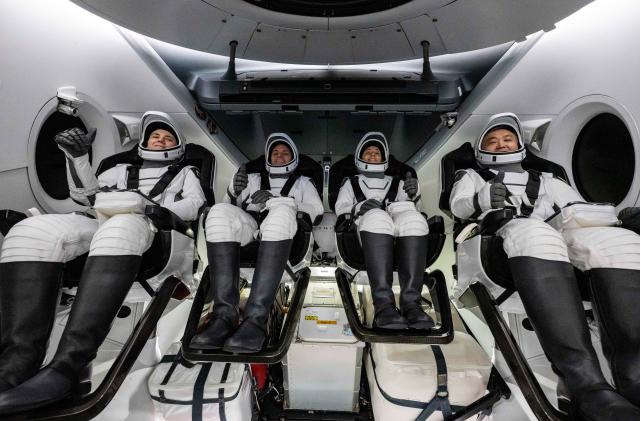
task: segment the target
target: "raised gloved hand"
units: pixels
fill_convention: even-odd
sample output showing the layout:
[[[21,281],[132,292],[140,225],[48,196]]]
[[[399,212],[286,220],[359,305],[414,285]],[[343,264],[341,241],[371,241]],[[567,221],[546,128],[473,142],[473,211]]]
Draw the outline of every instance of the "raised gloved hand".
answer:
[[[251,195],[251,200],[253,204],[265,204],[267,200],[272,199],[270,198],[274,197],[272,193],[268,190],[258,190]]]
[[[418,191],[418,182],[417,178],[414,178],[411,172],[407,170],[405,177],[403,185],[403,191],[407,194],[409,198],[414,199]]]
[[[57,134],[54,139],[60,149],[69,157],[76,158],[84,155],[88,153],[95,138],[97,130],[94,128],[90,129],[86,135],[79,127],[73,127],[75,128],[68,129]]]
[[[238,170],[234,176],[233,181],[233,192],[236,197],[248,186],[248,177],[245,165],[241,165]]]
[[[382,208],[382,204],[383,203],[378,200],[374,199],[368,199],[361,203],[358,213],[358,215],[363,215],[367,212],[373,209],[380,209]]]
[[[632,230],[637,232],[640,231],[640,207],[628,207],[621,210],[618,215],[618,219],[620,219],[622,227]]]
[[[478,203],[483,211],[491,209],[502,209],[506,207],[505,202],[507,198],[507,187],[500,181],[495,181],[486,184],[478,193]]]

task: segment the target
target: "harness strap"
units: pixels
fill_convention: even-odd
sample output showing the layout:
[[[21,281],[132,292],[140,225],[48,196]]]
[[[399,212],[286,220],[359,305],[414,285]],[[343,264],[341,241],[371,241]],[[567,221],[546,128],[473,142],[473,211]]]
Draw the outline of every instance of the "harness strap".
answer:
[[[389,188],[383,200],[383,204],[396,201],[400,180],[400,178],[396,177],[393,177]],[[357,203],[367,200],[359,184],[358,176],[354,176],[349,178]]]
[[[354,176],[349,178],[351,185],[353,191],[356,198],[356,202],[358,203],[366,200],[366,198],[362,190],[359,185],[358,176]]]
[[[396,201],[398,190],[400,180],[401,179],[397,177],[393,177],[392,180],[390,187],[383,201],[387,203]]]
[[[163,192],[180,171],[181,167],[177,165],[170,165],[167,170],[153,187],[147,196],[151,198],[158,196]],[[129,165],[127,168],[127,189],[132,190],[138,190],[140,179],[139,175],[140,171],[140,166],[136,165]]]
[[[280,192],[280,197],[287,197],[290,191],[297,180],[300,176],[299,171],[298,173],[297,168],[287,179]],[[267,172],[260,172],[261,180],[261,190],[271,190],[269,175]]]
[[[283,197],[287,197],[289,193],[293,186],[300,176],[296,169],[291,175],[290,175],[281,190],[280,195]]]
[[[269,176],[268,172],[264,171],[261,171],[260,173],[261,181],[261,185],[260,189],[263,190],[270,190],[270,185]]]
[[[523,217],[529,217],[532,213],[539,195],[539,193],[541,182],[541,173],[534,170],[525,170],[529,175],[525,189],[525,194],[529,203],[522,202],[520,208],[520,212]],[[503,182],[504,178],[504,173],[499,171],[497,175],[487,168],[476,171],[485,181]],[[513,195],[507,187],[508,198]]]
[[[535,204],[537,200],[539,193],[541,181],[540,178],[540,173],[532,170],[528,170],[529,176],[525,189],[525,193],[529,202],[528,205],[523,202],[520,209],[523,216],[529,217],[534,209]]]
[[[129,165],[127,168],[127,190],[137,190],[139,186],[139,176],[140,166],[136,165]]]
[[[162,193],[176,176],[179,172],[180,168],[175,165],[170,165],[167,170],[161,177],[151,190],[148,195],[151,198],[155,197]]]

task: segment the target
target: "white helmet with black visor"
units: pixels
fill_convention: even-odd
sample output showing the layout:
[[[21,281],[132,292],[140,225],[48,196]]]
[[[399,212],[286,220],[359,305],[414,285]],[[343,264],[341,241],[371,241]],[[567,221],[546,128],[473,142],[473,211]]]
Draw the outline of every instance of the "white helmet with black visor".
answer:
[[[355,164],[359,172],[364,174],[369,173],[376,174],[374,173],[382,174],[387,170],[389,161],[389,150],[387,140],[383,133],[379,132],[367,132],[361,139],[357,146],[355,154]],[[377,146],[382,156],[381,162],[377,163],[365,162],[362,157],[366,149],[371,146]]]
[[[522,126],[517,116],[512,113],[502,113],[491,116],[487,124],[476,141],[475,150],[475,158],[479,165],[486,166],[490,166],[508,164],[519,163],[526,157],[526,152]],[[488,133],[499,129],[504,129],[513,133],[518,143],[517,149],[513,151],[503,152],[483,150],[483,142]]]
[[[156,111],[148,111],[142,117],[140,125],[141,137],[138,147],[138,153],[141,158],[152,161],[174,161],[182,158],[185,150],[185,140],[172,119],[168,114]],[[151,134],[158,129],[166,130],[173,135],[177,142],[175,146],[163,149],[149,149],[148,144]]]
[[[296,145],[290,137],[290,136],[284,133],[273,133],[268,136],[265,146],[265,166],[270,175],[288,175],[295,171],[299,162],[299,156]],[[291,152],[292,158],[289,162],[281,165],[276,165],[271,163],[271,157],[273,149],[280,144],[283,144],[287,146]]]

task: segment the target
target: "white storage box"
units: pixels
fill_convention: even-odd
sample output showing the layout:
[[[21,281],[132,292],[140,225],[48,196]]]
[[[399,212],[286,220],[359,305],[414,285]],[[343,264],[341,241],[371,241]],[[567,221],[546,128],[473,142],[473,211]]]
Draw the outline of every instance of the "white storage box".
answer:
[[[402,400],[425,404],[429,403],[436,394],[438,383],[438,372],[435,355],[430,345],[396,344],[375,343],[371,345],[371,352],[364,357],[375,420],[414,421],[422,411],[422,409],[397,403]],[[471,336],[461,332],[455,332],[454,340],[449,344],[439,346],[446,363],[446,383],[449,403],[453,406],[466,406],[484,396],[492,367],[491,362],[483,350]],[[443,420],[442,412],[436,411],[427,420]],[[439,380],[444,381],[444,375]],[[375,363],[375,370],[371,358]]]
[[[154,406],[156,419],[169,421],[198,420],[214,421],[218,420],[237,421],[251,421],[253,409],[252,379],[247,365],[218,362],[191,365],[178,357],[180,344],[173,344],[161,363],[156,367],[148,381],[149,390]]]
[[[283,364],[285,383],[285,407],[289,409],[343,411],[354,412],[359,410],[358,402],[363,348],[364,344],[355,338],[350,329],[335,282],[312,282],[309,286],[299,321],[297,340],[290,347]]]

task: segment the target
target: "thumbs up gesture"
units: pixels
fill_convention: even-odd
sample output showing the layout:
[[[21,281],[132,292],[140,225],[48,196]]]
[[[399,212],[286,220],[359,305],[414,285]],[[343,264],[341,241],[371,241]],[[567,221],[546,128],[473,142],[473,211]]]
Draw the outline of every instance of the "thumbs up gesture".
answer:
[[[414,178],[411,172],[407,170],[405,177],[403,185],[404,192],[412,199],[417,195],[418,191],[418,182],[417,178]]]
[[[245,165],[241,165],[238,170],[234,176],[233,181],[233,187],[234,193],[236,197],[248,186],[248,177]]]

